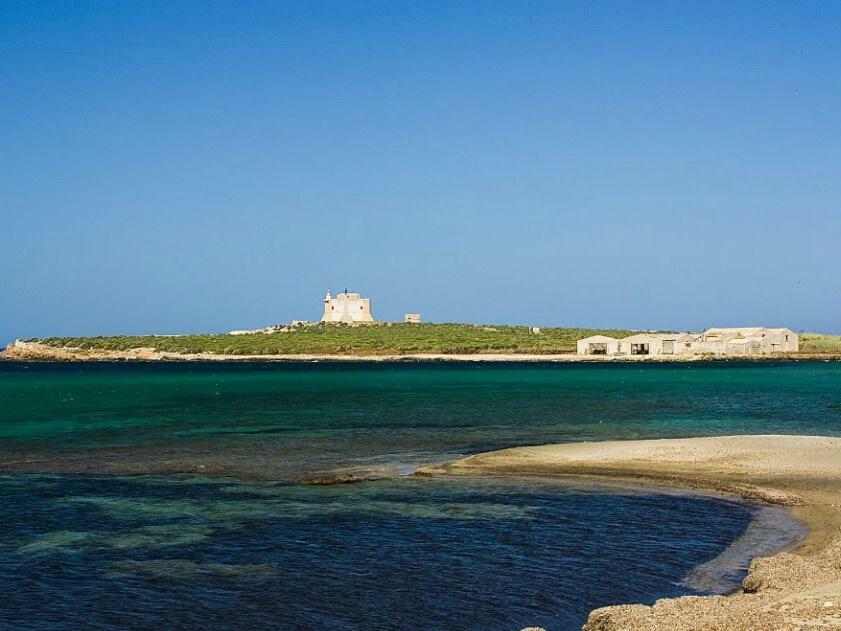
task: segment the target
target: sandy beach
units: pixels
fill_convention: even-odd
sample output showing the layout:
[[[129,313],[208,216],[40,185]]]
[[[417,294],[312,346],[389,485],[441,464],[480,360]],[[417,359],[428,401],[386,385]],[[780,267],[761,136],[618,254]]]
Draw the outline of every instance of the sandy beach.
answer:
[[[575,475],[617,479],[646,484],[713,491],[790,507],[795,516],[806,522],[810,532],[805,540],[793,551],[754,560],[739,592],[730,595],[705,597],[691,596],[657,601],[653,606],[624,603],[593,610],[584,629],[588,631],[639,629],[784,629],[841,628],[841,439],[815,436],[752,435],[705,438],[579,443],[516,448],[475,455],[425,472],[464,475]]]

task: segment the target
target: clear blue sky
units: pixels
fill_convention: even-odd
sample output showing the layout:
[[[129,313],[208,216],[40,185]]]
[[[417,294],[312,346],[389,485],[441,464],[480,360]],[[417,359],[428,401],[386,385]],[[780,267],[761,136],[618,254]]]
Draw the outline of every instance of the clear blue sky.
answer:
[[[76,334],[211,331],[319,317],[323,291],[347,287],[372,297],[375,318],[392,319],[419,310],[427,320],[690,329],[716,325],[767,324],[841,333],[841,3],[837,2],[350,2],[5,2],[0,4],[0,338]]]

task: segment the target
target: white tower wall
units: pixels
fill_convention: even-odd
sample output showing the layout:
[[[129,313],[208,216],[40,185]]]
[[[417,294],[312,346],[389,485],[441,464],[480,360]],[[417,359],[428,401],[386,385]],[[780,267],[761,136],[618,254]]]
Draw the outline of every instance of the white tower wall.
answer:
[[[342,292],[333,297],[328,291],[324,299],[324,311],[321,321],[329,323],[343,323],[350,324],[374,322],[371,312],[370,299],[363,298],[357,293]]]

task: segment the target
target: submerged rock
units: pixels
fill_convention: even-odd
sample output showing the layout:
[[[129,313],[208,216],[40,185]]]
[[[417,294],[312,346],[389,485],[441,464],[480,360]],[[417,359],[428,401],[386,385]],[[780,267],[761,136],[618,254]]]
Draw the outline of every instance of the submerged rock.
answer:
[[[344,475],[324,476],[317,476],[303,479],[299,481],[299,484],[310,485],[325,485],[348,484],[361,482],[363,479],[351,474],[342,474]]]
[[[266,564],[231,564],[198,562],[188,559],[152,559],[145,561],[129,560],[111,563],[107,576],[112,579],[133,575],[143,574],[163,580],[180,580],[191,579],[201,575],[212,575],[225,578],[256,578],[270,576],[277,573],[277,567]]]

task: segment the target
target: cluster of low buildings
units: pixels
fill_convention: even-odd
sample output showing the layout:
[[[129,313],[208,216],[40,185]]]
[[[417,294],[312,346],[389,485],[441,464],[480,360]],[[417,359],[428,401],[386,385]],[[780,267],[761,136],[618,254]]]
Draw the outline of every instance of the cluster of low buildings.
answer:
[[[702,333],[638,333],[621,339],[602,335],[596,335],[577,341],[577,354],[582,355],[618,357],[625,356],[679,356],[706,355],[740,357],[779,353],[796,352],[800,349],[798,335],[789,328],[744,327],[740,328],[711,328]]]

